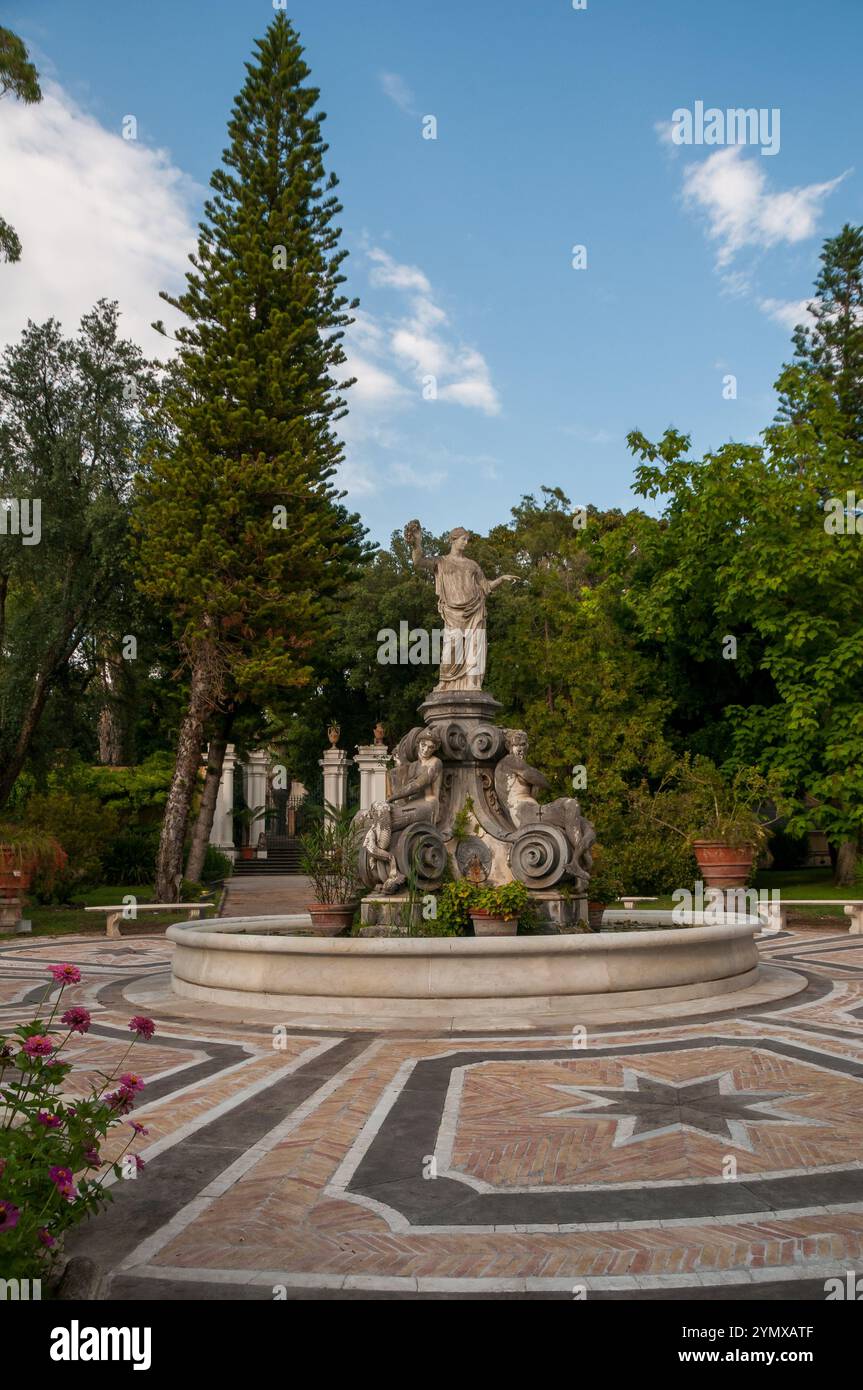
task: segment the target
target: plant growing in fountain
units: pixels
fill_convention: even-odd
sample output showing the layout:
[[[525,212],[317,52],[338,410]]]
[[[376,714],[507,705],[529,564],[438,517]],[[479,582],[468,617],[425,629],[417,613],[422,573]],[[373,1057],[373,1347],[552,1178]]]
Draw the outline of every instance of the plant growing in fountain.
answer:
[[[336,935],[350,928],[362,888],[359,872],[359,852],[363,834],[350,811],[337,809],[327,803],[324,814],[315,820],[300,839],[300,870],[312,880],[315,900],[309,909],[314,929],[321,934]]]

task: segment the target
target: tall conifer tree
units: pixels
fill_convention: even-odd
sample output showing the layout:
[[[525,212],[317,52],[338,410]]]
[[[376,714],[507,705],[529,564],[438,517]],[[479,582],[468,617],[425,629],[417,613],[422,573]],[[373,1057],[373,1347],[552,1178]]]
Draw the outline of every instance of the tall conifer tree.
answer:
[[[345,361],[341,340],[354,307],[341,292],[343,251],[338,250],[336,177],[326,175],[318,100],[297,34],[283,13],[278,13],[257,48],[231,115],[222,165],[214,172],[185,293],[169,302],[186,314],[169,408],[174,445],[151,458],[142,483],[138,519],[144,592],[171,609],[189,677],[189,696],[179,733],[176,766],[162,829],[156,887],[159,900],[176,900],[180,881],[184,837],[208,718],[234,700],[264,702],[276,691],[308,683],[331,616],[331,602],[363,547],[358,519],[347,514],[331,481],[343,453],[333,425],[346,411],[341,391],[351,384],[334,376]]]

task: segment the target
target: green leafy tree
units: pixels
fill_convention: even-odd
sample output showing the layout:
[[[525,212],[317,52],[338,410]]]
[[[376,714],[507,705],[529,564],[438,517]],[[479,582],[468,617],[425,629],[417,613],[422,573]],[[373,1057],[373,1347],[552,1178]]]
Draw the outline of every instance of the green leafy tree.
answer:
[[[27,104],[39,103],[42,99],[37,70],[29,59],[28,51],[22,40],[10,30],[0,27],[0,98],[10,93]],[[21,243],[14,229],[0,216],[0,261],[18,262],[21,255]]]
[[[821,255],[821,270],[815,283],[815,296],[808,306],[813,321],[811,325],[799,325],[794,332],[795,364],[808,373],[818,376],[829,385],[850,437],[858,442],[863,441],[863,228],[846,224],[836,236],[825,241]],[[794,385],[796,378],[792,376],[786,388],[782,388],[782,418],[799,419],[801,402]]]
[[[362,548],[358,520],[346,512],[331,481],[343,450],[333,427],[345,410],[337,373],[345,361],[341,340],[353,306],[340,291],[342,282],[335,175],[326,175],[317,89],[311,86],[297,33],[280,12],[257,47],[228,125],[229,144],[214,175],[185,292],[172,302],[188,320],[178,331],[179,363],[166,406],[173,437],[170,447],[153,452],[141,484],[138,520],[143,591],[172,614],[189,681],[188,699],[178,734],[176,769],[163,823],[156,884],[159,900],[175,901],[181,875],[183,846],[207,722],[236,700],[266,705],[275,692],[301,689],[309,683],[332,630],[332,600]]]
[[[82,319],[78,334],[66,339],[55,319],[41,325],[29,323],[18,343],[6,349],[0,361],[0,496],[11,513],[0,534],[0,806],[5,804],[36,743],[52,703],[81,698],[88,676],[88,644],[96,631],[128,632],[122,601],[127,567],[129,494],[137,458],[147,433],[146,402],[157,386],[136,345],[118,336],[118,306],[102,301]],[[69,734],[56,718],[54,740],[42,749],[45,763],[52,749],[68,744]]]

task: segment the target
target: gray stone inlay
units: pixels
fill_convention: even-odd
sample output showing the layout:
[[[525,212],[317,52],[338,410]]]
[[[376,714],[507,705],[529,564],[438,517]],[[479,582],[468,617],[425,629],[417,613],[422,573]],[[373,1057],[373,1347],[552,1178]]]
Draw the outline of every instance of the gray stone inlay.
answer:
[[[441,1175],[432,1181],[423,1177],[424,1160],[435,1151],[452,1070],[489,1061],[488,1053],[464,1052],[418,1062],[348,1182],[346,1191],[391,1206],[413,1226],[471,1226],[560,1225],[728,1216],[863,1201],[863,1168],[781,1177],[750,1178],[723,1183],[652,1186],[640,1185],[612,1190],[479,1193],[456,1180]],[[863,1078],[863,1064],[771,1038],[753,1040],[718,1035],[703,1038],[660,1041],[610,1047],[579,1049],[578,1057],[617,1057],[727,1046],[748,1046],[806,1062],[827,1071]],[[573,1060],[572,1048],[530,1052],[530,1060]],[[524,1052],[499,1052],[494,1061],[526,1061]]]

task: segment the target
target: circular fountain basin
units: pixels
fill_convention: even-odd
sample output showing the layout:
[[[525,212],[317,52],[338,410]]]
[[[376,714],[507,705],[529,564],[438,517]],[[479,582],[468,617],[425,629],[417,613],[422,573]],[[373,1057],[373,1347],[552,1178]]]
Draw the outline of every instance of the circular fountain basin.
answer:
[[[346,1026],[357,1016],[378,1021],[447,1018],[453,1026],[474,1026],[486,1018],[491,1026],[504,1026],[507,1016],[523,1020],[595,1011],[603,1002],[627,1009],[742,991],[757,982],[759,970],[755,934],[763,929],[759,919],[739,916],[721,925],[581,934],[470,938],[410,937],[368,938],[353,937],[323,938],[300,934],[312,925],[307,913],[172,925],[165,934],[175,944],[171,987],[177,996],[202,1002],[278,1011],[283,1021],[289,1015]]]

